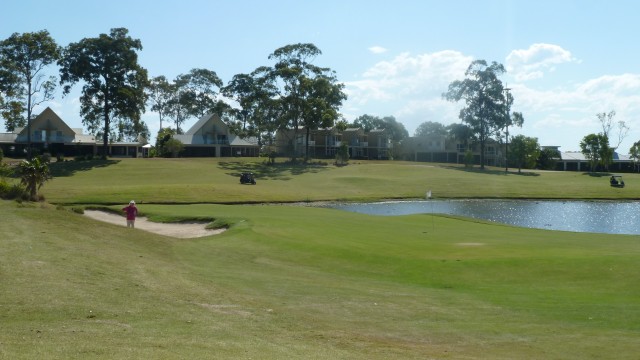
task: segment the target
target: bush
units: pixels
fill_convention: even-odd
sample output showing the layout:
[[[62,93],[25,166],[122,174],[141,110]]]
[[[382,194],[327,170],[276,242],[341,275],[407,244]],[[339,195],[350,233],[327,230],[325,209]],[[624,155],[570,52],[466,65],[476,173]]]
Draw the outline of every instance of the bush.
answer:
[[[19,200],[27,200],[29,197],[24,187],[18,184],[9,184],[5,179],[0,179],[0,198],[8,200],[18,199]]]
[[[46,152],[40,155],[40,161],[41,161],[48,164],[51,160],[51,154],[47,152]]]
[[[0,161],[0,178],[10,177],[13,173],[13,168],[7,164],[5,163],[1,163]]]
[[[464,158],[465,167],[471,168],[472,167],[473,167],[474,156],[472,151],[471,150],[467,150],[465,153]]]

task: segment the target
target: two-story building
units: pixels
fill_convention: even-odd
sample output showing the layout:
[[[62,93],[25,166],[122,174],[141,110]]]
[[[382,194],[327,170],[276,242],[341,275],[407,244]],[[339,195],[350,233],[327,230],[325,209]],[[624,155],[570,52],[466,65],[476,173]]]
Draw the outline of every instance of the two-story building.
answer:
[[[20,157],[25,155],[30,141],[31,147],[39,153],[47,152],[54,156],[61,156],[94,155],[98,154],[102,147],[101,139],[97,139],[92,135],[84,134],[82,128],[71,128],[50,108],[48,107],[31,121],[31,135],[29,140],[29,127],[19,128],[13,132],[0,134],[0,147],[6,155]],[[143,143],[111,143],[108,150],[112,156],[139,156]]]
[[[244,139],[231,133],[229,127],[216,115],[207,115],[199,119],[185,134],[173,136],[184,144],[184,150],[181,156],[196,157],[259,156],[259,149],[256,138]],[[82,155],[100,155],[102,151],[102,139],[97,139],[92,135],[83,134],[82,129],[70,128],[51,108],[47,108],[31,121],[31,147],[39,153],[49,152],[54,157],[60,155],[67,157]],[[26,154],[29,143],[27,127],[8,133],[0,133],[0,147],[6,155],[20,157]],[[146,141],[137,142],[115,142],[107,144],[109,156],[118,157],[141,157],[148,152]]]
[[[480,144],[466,145],[462,142],[448,140],[446,136],[442,135],[433,135],[435,136],[417,137],[410,137],[403,139],[397,152],[400,158],[412,161],[451,163],[464,163],[467,150],[471,150],[474,164],[480,164]],[[485,165],[492,166],[501,166],[504,164],[503,145],[492,140],[485,143]]]
[[[184,144],[184,150],[180,155],[187,157],[217,157],[246,156],[257,157],[259,154],[259,146],[256,138],[249,138],[245,139],[230,132],[229,126],[221,120],[217,114],[209,114],[200,118],[188,131],[183,134],[172,136]]]
[[[301,126],[296,132],[292,129],[280,130],[276,133],[276,152],[282,156],[289,156],[293,154],[300,157],[304,156],[308,148],[309,156],[315,158],[334,158],[338,150],[343,143],[347,145],[350,157],[356,159],[388,159],[392,157],[392,152],[393,146],[390,134],[385,129],[376,129],[366,132],[360,128],[349,128],[343,131],[339,130],[335,127],[309,130],[308,142],[307,139],[307,129]]]

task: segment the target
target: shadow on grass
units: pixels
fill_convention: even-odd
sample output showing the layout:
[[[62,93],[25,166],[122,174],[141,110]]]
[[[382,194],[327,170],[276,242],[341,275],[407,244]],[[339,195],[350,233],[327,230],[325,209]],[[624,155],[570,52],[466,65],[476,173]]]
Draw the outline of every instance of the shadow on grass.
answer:
[[[615,174],[607,172],[600,173],[596,172],[584,172],[586,173],[582,173],[582,175],[599,178],[606,177],[610,177]]]
[[[499,169],[487,168],[481,169],[480,167],[448,166],[446,165],[442,167],[453,170],[468,172],[471,173],[490,175],[498,175],[503,176],[507,175],[526,176],[540,176],[540,174],[535,172],[531,170],[524,170],[519,172],[510,170],[511,171],[507,172],[503,169]]]
[[[225,162],[219,162],[219,167],[224,170],[227,174],[238,178],[242,172],[252,172],[256,179],[285,180],[290,180],[293,176],[308,173],[317,173],[328,169],[329,164],[325,162],[316,161],[305,163],[294,163],[288,162],[271,164],[265,163]]]
[[[50,163],[50,170],[53,177],[60,177],[71,176],[76,173],[80,171],[86,171],[98,168],[106,167],[112,165],[116,164],[121,160],[103,160],[95,159],[97,160],[77,161],[69,161]]]

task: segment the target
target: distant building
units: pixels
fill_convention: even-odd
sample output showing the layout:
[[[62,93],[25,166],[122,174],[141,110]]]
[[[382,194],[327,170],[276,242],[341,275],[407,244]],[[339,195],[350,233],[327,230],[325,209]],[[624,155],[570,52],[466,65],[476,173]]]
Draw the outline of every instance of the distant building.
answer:
[[[403,138],[396,155],[401,159],[412,161],[437,162],[444,163],[456,163],[460,164],[465,163],[465,157],[467,150],[471,150],[474,164],[480,164],[480,146],[478,143],[465,145],[463,142],[448,140],[446,136],[442,135],[435,136],[413,137]],[[485,145],[485,165],[490,166],[504,166],[503,145],[492,140],[488,140]]]
[[[98,140],[92,135],[84,134],[81,128],[70,128],[52,109],[48,107],[31,121],[31,147],[39,153],[47,152],[54,156],[62,155],[66,157],[82,155],[97,155],[102,149],[102,142]],[[26,154],[28,146],[28,131],[25,127],[16,129],[13,133],[0,133],[0,147],[6,155],[20,157]],[[137,157],[141,152],[142,143],[114,143],[108,145],[111,156],[124,156]]]
[[[293,129],[279,130],[276,134],[276,152],[281,156],[289,156],[293,154],[299,157],[304,156],[308,146],[309,156],[315,158],[334,158],[337,151],[344,142],[347,145],[350,158],[355,159],[389,159],[393,157],[393,145],[390,134],[387,130],[381,129],[376,129],[366,132],[360,128],[349,128],[343,131],[333,128],[313,129],[309,130],[309,136],[307,142],[307,129],[301,126],[296,133]]]
[[[187,157],[217,157],[246,156],[255,157],[259,155],[259,150],[258,143],[256,138],[250,138],[244,139],[230,132],[228,125],[223,122],[217,114],[209,114],[202,117],[184,134],[172,136],[184,144],[184,151],[179,155]]]
[[[590,171],[590,161],[581,152],[573,151],[561,152],[561,157],[557,163],[556,169],[566,171]],[[633,159],[631,159],[629,155],[624,155],[614,152],[613,157],[613,162],[609,166],[608,171],[629,172],[634,171],[634,164]],[[606,171],[599,165],[595,171]]]
[[[216,115],[208,115],[203,117],[184,134],[173,136],[184,144],[184,151],[179,155],[190,157],[201,157],[258,156],[259,150],[256,138],[244,139],[229,132],[229,127]],[[102,139],[97,139],[92,135],[84,134],[82,129],[72,129],[52,110],[48,107],[31,122],[31,147],[37,149],[38,153],[48,152],[53,156],[73,157],[80,155],[100,155],[102,151]],[[23,157],[28,146],[27,128],[21,128],[11,133],[0,133],[0,147],[7,156]],[[139,157],[148,156],[150,146],[144,141],[136,142],[114,142],[108,144],[109,157]]]
[[[478,142],[467,147],[461,142],[447,140],[446,136],[430,136],[428,137],[410,137],[403,139],[397,152],[399,158],[411,161],[450,163],[464,163],[464,159],[467,149],[471,150],[474,159],[473,163],[477,165],[480,163],[480,152]],[[566,171],[590,171],[589,160],[580,152],[561,152],[558,146],[541,146],[541,148],[548,148],[558,151],[560,157],[556,159],[556,165],[555,170]],[[505,166],[505,144],[490,140],[485,145],[485,166]],[[629,155],[623,155],[614,152],[613,162],[609,167],[608,171],[630,172],[634,170],[634,164]],[[597,171],[606,171],[600,165]]]

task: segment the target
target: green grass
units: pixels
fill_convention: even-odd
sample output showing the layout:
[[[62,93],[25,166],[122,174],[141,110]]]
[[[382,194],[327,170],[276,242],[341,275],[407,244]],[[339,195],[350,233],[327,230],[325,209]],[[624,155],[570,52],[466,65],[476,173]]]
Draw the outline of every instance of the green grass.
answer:
[[[271,167],[253,158],[195,159],[123,159],[103,161],[54,163],[51,168],[55,178],[43,187],[42,191],[48,201],[56,203],[127,203],[131,199],[147,203],[222,203],[279,202],[334,200],[364,201],[380,199],[423,198],[430,188],[434,196],[440,198],[550,198],[593,199],[635,199],[640,193],[640,174],[625,174],[627,187],[621,189],[609,187],[607,174],[593,174],[573,172],[549,172],[505,173],[503,169],[471,170],[455,165],[437,165],[424,163],[356,161],[345,167],[337,167],[322,162],[311,166],[280,164]],[[238,175],[244,171],[253,171],[257,176],[258,185],[240,185]]]
[[[189,218],[211,219],[231,227],[224,234],[196,239],[176,239],[102,223],[53,205],[0,201],[0,359],[133,359],[215,358],[244,359],[390,359],[394,358],[437,359],[635,359],[640,351],[640,237],[524,229],[459,218],[425,215],[381,217],[304,206],[196,204],[170,205],[166,203],[214,201],[210,193],[197,198],[189,188],[211,180],[206,186],[216,188],[218,202],[336,199],[384,198],[397,191],[388,189],[389,183],[398,188],[415,188],[406,196],[422,197],[427,187],[437,196],[455,182],[462,192],[478,198],[490,194],[492,186],[479,180],[500,181],[505,192],[522,197],[516,189],[533,180],[549,182],[526,186],[521,193],[559,198],[554,190],[579,186],[592,198],[633,197],[635,177],[630,175],[625,189],[609,189],[606,179],[571,173],[541,173],[537,176],[492,173],[408,163],[358,163],[340,169],[331,166],[266,168],[251,162],[224,163],[209,159],[179,161],[131,159],[70,171],[42,187],[48,200],[63,203],[95,203],[116,210],[131,199],[153,198],[161,204],[140,203],[140,210],[153,219],[165,221]],[[257,186],[240,186],[233,173],[247,167],[260,174]],[[169,184],[175,187],[175,193],[157,193]],[[194,172],[197,165],[211,164],[211,169]],[[478,187],[461,184],[475,180]]]

